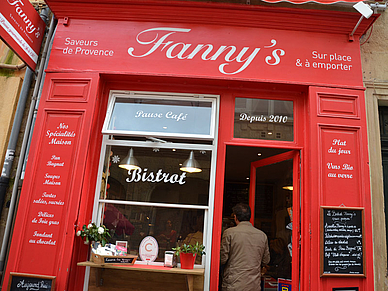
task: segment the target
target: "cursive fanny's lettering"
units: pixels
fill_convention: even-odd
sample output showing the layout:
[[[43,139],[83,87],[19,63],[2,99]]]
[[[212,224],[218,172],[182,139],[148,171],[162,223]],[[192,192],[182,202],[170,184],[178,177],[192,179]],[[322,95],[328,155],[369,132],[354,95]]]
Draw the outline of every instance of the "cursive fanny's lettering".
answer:
[[[25,31],[30,34],[34,32],[36,29],[36,28],[32,22],[28,17],[28,16],[23,10],[22,6],[24,6],[24,4],[21,0],[17,0],[11,1],[12,0],[7,0],[7,1],[10,5],[15,7],[15,11],[20,17],[22,21],[26,24]]]
[[[216,48],[211,44],[194,44],[181,42],[177,42],[167,39],[172,35],[178,33],[189,33],[191,29],[163,27],[149,29],[142,31],[137,35],[136,40],[138,44],[149,47],[145,53],[139,55],[135,53],[135,47],[128,48],[128,54],[133,57],[140,58],[146,57],[152,54],[158,50],[165,53],[166,58],[173,59],[190,60],[197,56],[204,61],[215,61],[220,59],[222,63],[217,67],[221,73],[227,75],[232,75],[237,74],[243,71],[250,65],[257,55],[263,49],[256,47],[252,49],[246,46],[239,50],[235,45],[222,45]],[[281,49],[273,49],[268,56],[265,57],[265,64],[273,66],[280,64],[281,57],[285,55],[285,51]],[[227,66],[234,62],[243,64],[238,69],[229,71]],[[270,39],[271,44],[263,48],[273,48],[277,43],[275,39]]]

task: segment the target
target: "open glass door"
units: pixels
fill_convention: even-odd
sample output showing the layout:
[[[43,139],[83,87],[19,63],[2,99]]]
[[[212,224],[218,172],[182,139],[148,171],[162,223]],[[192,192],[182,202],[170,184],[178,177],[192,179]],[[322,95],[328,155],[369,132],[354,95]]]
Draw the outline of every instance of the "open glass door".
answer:
[[[251,222],[254,226],[267,234],[272,258],[267,271],[262,277],[262,291],[291,290],[290,284],[293,290],[299,290],[299,223],[300,203],[299,170],[300,166],[299,151],[281,148],[268,148],[260,147],[227,145],[226,150],[226,160],[224,184],[223,217],[223,230],[235,226],[232,215],[232,207],[238,203],[244,203],[249,204],[252,210]],[[222,281],[222,269],[221,271],[220,285]]]
[[[293,281],[298,285],[299,269],[299,252],[298,248],[299,244],[298,226],[299,208],[299,151],[292,150],[283,153],[259,160],[251,162],[249,196],[249,204],[252,210],[251,222],[255,227],[260,229],[266,233],[268,237],[270,249],[271,259],[270,263],[263,270],[262,291],[278,290],[283,290],[279,285],[289,288],[284,290],[288,290]],[[294,286],[291,290],[296,290]]]

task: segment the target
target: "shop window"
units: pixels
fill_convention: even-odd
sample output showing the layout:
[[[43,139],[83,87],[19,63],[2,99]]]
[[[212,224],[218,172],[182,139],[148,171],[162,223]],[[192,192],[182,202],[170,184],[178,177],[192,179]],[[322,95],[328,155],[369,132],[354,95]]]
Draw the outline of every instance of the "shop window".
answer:
[[[118,241],[126,241],[128,246],[128,253],[135,255],[139,255],[139,247],[142,240],[148,236],[153,236],[158,243],[159,251],[155,263],[163,263],[165,251],[171,251],[172,248],[184,243],[190,244],[198,242],[203,243],[203,224],[204,210],[171,208],[148,206],[138,206],[122,204],[105,203],[103,211],[103,223],[110,231],[112,244]],[[197,263],[201,263],[201,258],[198,258]],[[141,261],[140,257],[137,261]]]
[[[235,105],[234,128],[234,138],[258,139],[290,141],[294,141],[294,127],[293,102],[291,101],[264,99],[242,98],[235,98]]]
[[[131,201],[157,203],[198,205],[207,206],[209,201],[209,188],[211,155],[211,151],[193,151],[194,157],[200,168],[201,172],[191,173],[180,170],[183,164],[190,156],[192,150],[169,148],[133,147],[116,146],[108,145],[105,164],[107,169],[103,174],[107,177],[108,189],[101,191],[101,199]],[[128,151],[132,151],[133,157],[137,160],[139,168],[129,171],[120,167],[128,155]]]
[[[143,262],[140,256],[136,262],[140,264],[163,264],[165,251],[184,243],[195,244],[197,241],[210,248],[210,236],[207,231],[211,226],[209,219],[213,197],[213,190],[215,156],[211,153],[215,150],[214,139],[215,112],[216,96],[186,96],[169,94],[156,94],[112,92],[103,130],[104,136],[100,167],[100,177],[101,185],[97,194],[95,216],[110,230],[112,244],[118,241],[126,241],[131,254],[139,255],[139,247],[143,239],[148,236],[155,237],[160,250],[154,262]],[[172,113],[176,118],[172,124],[168,118]],[[198,258],[196,264],[206,264],[202,258]],[[180,127],[175,124],[181,122],[187,125]],[[145,112],[155,114],[141,116]]]

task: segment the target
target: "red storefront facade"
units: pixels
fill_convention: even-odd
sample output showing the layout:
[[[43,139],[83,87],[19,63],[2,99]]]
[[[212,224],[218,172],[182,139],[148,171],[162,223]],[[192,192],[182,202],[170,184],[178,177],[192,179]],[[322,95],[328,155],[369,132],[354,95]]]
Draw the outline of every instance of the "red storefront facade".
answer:
[[[105,200],[98,197],[105,144],[113,152],[122,145],[146,147],[139,138],[143,136],[167,140],[182,149],[212,152],[210,157],[202,163],[210,163],[205,202],[193,203],[190,209],[203,211],[203,240],[206,244],[207,254],[200,266],[204,269],[203,290],[218,290],[219,256],[223,219],[230,214],[225,205],[236,200],[227,193],[231,151],[235,156],[254,148],[271,152],[267,160],[258,161],[250,160],[250,191],[248,201],[253,209],[262,207],[254,199],[259,187],[254,182],[256,169],[286,160],[291,161],[293,194],[286,196],[293,212],[291,241],[292,249],[292,290],[333,290],[344,287],[354,290],[374,290],[372,226],[364,94],[359,43],[359,38],[375,20],[375,16],[361,22],[352,41],[349,35],[359,19],[359,13],[274,7],[186,2],[164,2],[156,1],[107,4],[98,2],[46,1],[59,20],[52,48],[29,157],[29,161],[20,201],[3,286],[8,283],[10,272],[56,276],[56,290],[88,290],[85,268],[76,264],[88,258],[88,249],[75,234],[79,227],[101,216],[99,208]],[[148,109],[160,104],[158,100],[204,100],[212,103],[208,121],[202,128],[209,126],[209,132],[160,133],[153,128],[131,129],[127,135],[115,132],[118,127],[106,127],[107,118],[117,100],[134,97],[152,100]],[[350,213],[362,219],[350,227],[362,232],[357,247],[361,247],[356,260],[339,260],[337,268],[355,266],[351,271],[338,271],[329,256],[341,256],[341,252],[330,247],[330,233],[323,222],[325,208],[336,212],[341,217]],[[264,100],[275,107],[268,116],[243,111],[257,100]],[[276,102],[285,102],[291,115],[282,115],[285,111],[276,111]],[[251,220],[261,228],[276,215]],[[170,207],[168,202],[151,201],[155,207]],[[169,112],[165,115],[179,121],[184,117]],[[180,180],[169,179],[170,184],[184,184],[182,175]],[[172,145],[162,145],[159,140],[158,149],[172,149]],[[291,127],[275,130],[282,121]],[[142,118],[160,118],[145,114]],[[345,245],[343,255],[350,255]],[[124,136],[125,141],[118,140],[117,136]],[[241,182],[232,184],[238,188]]]

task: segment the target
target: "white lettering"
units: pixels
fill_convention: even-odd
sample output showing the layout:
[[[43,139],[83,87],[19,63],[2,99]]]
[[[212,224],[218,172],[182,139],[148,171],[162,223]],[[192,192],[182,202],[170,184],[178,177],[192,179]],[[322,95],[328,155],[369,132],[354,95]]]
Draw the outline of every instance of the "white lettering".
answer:
[[[273,63],[271,63],[269,62],[273,59],[272,58],[271,56],[267,56],[265,59],[265,62],[269,65],[278,65],[280,62],[280,56],[284,56],[285,55],[285,51],[281,49],[275,49],[274,51],[273,49],[272,55],[275,60]]]
[[[47,232],[40,233],[36,231],[35,231],[33,235],[34,236],[39,237],[52,238],[53,236],[52,232],[51,234],[49,234],[45,233]]]
[[[138,44],[145,46],[150,46],[147,51],[139,55],[134,53],[135,49],[134,47],[128,48],[128,54],[133,57],[142,58],[150,55],[159,49],[162,53],[164,49],[165,51],[166,58],[170,59],[177,58],[182,60],[185,59],[190,60],[200,54],[200,59],[207,61],[215,61],[223,58],[224,62],[219,65],[219,72],[226,75],[232,75],[237,74],[243,71],[249,66],[261,49],[262,48],[253,48],[253,52],[249,53],[250,47],[244,47],[237,53],[237,47],[233,45],[221,45],[211,57],[210,55],[214,48],[213,44],[198,44],[194,47],[192,43],[175,42],[171,40],[167,40],[170,36],[178,32],[187,33],[191,31],[191,29],[176,28],[168,27],[160,27],[158,28],[153,28],[142,31],[137,35],[136,40]],[[273,66],[279,64],[281,60],[281,57],[285,55],[285,51],[281,49],[273,49],[271,56],[267,56],[265,59],[266,64]],[[224,69],[233,62],[242,63],[242,66],[229,72]],[[273,45],[265,47],[266,49],[276,45],[276,40],[272,39],[271,42]],[[193,46],[194,48],[190,53],[189,51]],[[149,37],[144,40],[146,34]],[[164,34],[159,35],[159,32],[163,32]]]
[[[246,69],[258,53],[260,50],[260,48],[255,48],[253,52],[247,58],[243,60],[241,59],[245,53],[249,48],[248,47],[244,47],[243,49],[235,59],[230,59],[229,61],[229,57],[231,54],[231,52],[227,54],[227,55],[225,58],[226,61],[231,62],[234,60],[235,60],[238,62],[244,62],[243,66],[235,72],[228,73],[224,71],[225,66],[229,65],[227,64],[229,63],[224,63],[219,66],[219,70],[221,73],[230,75],[239,73]]]
[[[333,145],[337,145],[346,146],[346,141],[343,141],[339,139],[333,139],[332,144]]]
[[[149,55],[153,53],[160,45],[164,44],[164,47],[160,50],[162,50],[167,46],[172,43],[172,41],[166,42],[168,43],[163,43],[164,40],[169,36],[175,33],[176,32],[188,32],[192,30],[190,29],[170,28],[166,28],[160,27],[162,28],[154,28],[145,30],[141,32],[137,35],[136,40],[139,44],[146,45],[147,45],[151,44],[155,42],[153,46],[149,51],[142,55],[133,55],[134,49],[135,48],[131,47],[128,50],[128,54],[132,56],[133,57],[144,57]],[[159,35],[157,32],[156,35],[153,40],[147,41],[142,41],[138,38],[144,33],[150,32],[151,31],[173,31],[171,32],[166,34],[157,41],[156,40],[158,39]]]
[[[162,118],[163,116],[163,114],[161,113],[148,113],[141,110],[140,110],[136,112],[135,117],[136,118]]]
[[[55,215],[47,212],[39,211],[38,213],[38,217],[40,217],[53,218],[54,216]]]
[[[159,169],[156,173],[152,172],[148,172],[147,168],[143,169],[139,168],[141,169],[131,170],[133,171],[128,171],[128,173],[130,177],[126,178],[126,182],[128,183],[137,182],[146,182],[157,183],[161,182],[174,184],[177,183],[180,185],[182,185],[186,183],[185,179],[187,174],[183,171],[180,175],[175,173],[173,174],[168,173],[164,173],[162,169]]]

